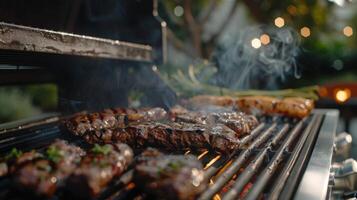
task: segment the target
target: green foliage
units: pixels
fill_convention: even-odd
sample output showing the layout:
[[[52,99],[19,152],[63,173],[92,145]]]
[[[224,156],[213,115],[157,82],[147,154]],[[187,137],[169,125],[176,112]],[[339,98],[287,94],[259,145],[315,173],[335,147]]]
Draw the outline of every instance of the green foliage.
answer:
[[[57,95],[57,88],[55,85],[51,84],[43,84],[41,85],[34,85],[28,86],[24,88],[24,92],[29,94],[29,95],[32,99],[32,101],[34,105],[39,107],[44,110],[52,110],[56,109],[58,96]]]
[[[38,114],[44,111],[52,111],[56,109],[58,96],[57,95],[57,87],[52,84],[42,84],[40,85],[18,86],[8,86],[0,88],[0,123],[21,119],[33,116]]]
[[[20,119],[32,116],[40,113],[40,109],[32,105],[32,100],[30,96],[25,94],[20,90],[15,88],[0,88],[0,122],[6,122]]]

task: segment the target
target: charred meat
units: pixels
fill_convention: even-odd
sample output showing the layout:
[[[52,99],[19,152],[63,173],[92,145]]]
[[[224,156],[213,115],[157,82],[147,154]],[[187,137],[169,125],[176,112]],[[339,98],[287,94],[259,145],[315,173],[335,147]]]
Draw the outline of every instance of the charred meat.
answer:
[[[166,111],[161,108],[145,108],[141,109],[119,108],[113,109],[107,109],[101,112],[91,113],[80,113],[65,121],[64,123],[68,130],[75,134],[80,136],[87,132],[94,131],[99,131],[105,129],[121,127],[125,127],[131,122],[139,122],[160,120],[166,117]]]
[[[63,183],[63,182],[72,172],[76,167],[84,153],[82,149],[76,146],[69,144],[65,141],[61,140],[57,140],[52,144],[48,147],[42,158],[31,161],[33,162],[28,162],[17,169],[14,175],[14,181],[19,189],[22,190],[34,192],[37,195],[43,197],[51,197]]]
[[[173,121],[179,122],[183,122],[199,124],[203,124],[209,126],[215,124],[223,124],[230,128],[236,132],[237,136],[240,136],[248,134],[259,124],[258,120],[252,115],[248,115],[244,113],[240,112],[219,112],[215,113],[195,112],[182,109],[177,109],[171,110],[170,114]]]
[[[208,183],[204,180],[203,173],[203,168],[200,162],[194,156],[170,155],[164,155],[156,150],[154,149],[147,149],[138,157],[134,172],[134,181],[138,187],[155,198],[162,199],[173,199],[182,200],[193,199],[205,189]]]
[[[67,180],[66,183],[66,189],[70,194],[78,199],[91,199],[98,196],[101,191],[105,187],[116,177],[120,176],[127,168],[131,163],[133,159],[133,153],[131,149],[128,145],[120,143],[114,144],[108,144],[101,146],[96,144],[94,147],[87,155],[83,157],[80,163]]]
[[[314,107],[314,103],[312,100],[296,97],[294,97],[279,99],[271,97],[252,96],[250,97],[242,97],[237,99],[236,104],[238,109],[248,113],[271,115],[277,114],[290,117],[303,118],[310,114],[310,113]]]
[[[26,152],[24,153],[14,148],[15,149],[12,149],[10,153],[9,153],[4,157],[0,163],[0,177],[12,174],[21,166],[31,161],[42,157],[42,154],[39,153],[35,151]]]
[[[125,128],[119,128],[111,130],[106,130],[106,132],[98,137],[98,134],[93,133],[85,134],[84,139],[90,143],[109,143],[113,141],[122,142],[138,148],[142,148],[152,146],[173,151],[177,151],[184,150],[189,148],[194,149],[211,149],[223,153],[229,153],[239,146],[240,142],[239,138],[234,131],[223,124],[215,124],[208,126],[201,124],[179,123],[171,122],[167,123],[149,122],[144,123],[132,124]]]
[[[227,96],[220,96],[202,95],[197,95],[199,96],[192,97],[192,98],[188,100],[188,104],[193,106],[194,107],[199,107],[203,105],[212,105],[225,107],[234,105],[235,100],[233,97]]]
[[[278,98],[266,96],[248,96],[244,97],[234,98],[227,96],[216,96],[202,95],[191,98],[192,99],[188,100],[187,107],[201,107],[209,105],[218,106],[229,107],[233,105],[240,111],[256,115],[281,115],[285,116],[290,117],[302,118],[310,114],[310,113],[314,107],[314,103],[313,100],[303,98],[299,97],[289,97],[280,99]]]

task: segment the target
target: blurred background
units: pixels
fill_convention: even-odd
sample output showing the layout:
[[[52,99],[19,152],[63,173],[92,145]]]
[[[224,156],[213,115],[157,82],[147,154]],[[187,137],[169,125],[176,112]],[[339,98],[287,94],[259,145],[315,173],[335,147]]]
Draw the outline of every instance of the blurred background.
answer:
[[[168,55],[165,63],[154,67],[155,71],[182,97],[189,96],[200,93],[226,94],[227,91],[245,91],[252,89],[273,90],[291,88],[296,88],[319,85],[319,91],[320,98],[316,106],[327,108],[337,108],[341,110],[341,116],[340,131],[345,130],[357,136],[357,2],[344,0],[287,0],[283,1],[263,0],[159,0],[158,11],[166,30]],[[0,88],[0,123],[6,122],[24,118],[46,112],[55,112],[58,104],[58,88],[53,84],[37,84],[22,86],[4,86]],[[141,105],[136,99],[143,95],[132,91],[129,95],[129,102],[133,106]],[[71,6],[78,5],[79,0]]]

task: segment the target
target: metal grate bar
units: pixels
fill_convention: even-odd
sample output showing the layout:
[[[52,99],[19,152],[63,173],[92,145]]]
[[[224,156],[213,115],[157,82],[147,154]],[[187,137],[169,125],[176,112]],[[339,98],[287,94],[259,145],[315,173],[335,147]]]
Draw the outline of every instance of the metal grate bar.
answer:
[[[288,124],[284,124],[284,125],[277,134],[275,134],[274,138],[270,141],[258,155],[249,165],[240,176],[239,176],[232,189],[227,192],[223,199],[225,200],[229,200],[236,199],[236,198],[240,193],[244,187],[249,181],[254,174],[257,173],[258,169],[261,165],[266,157],[267,157],[271,147],[272,143],[272,140],[273,142],[275,138],[280,138],[284,136],[288,131],[289,130],[289,126]]]
[[[297,146],[294,150],[281,174],[277,180],[275,185],[270,193],[269,199],[274,200],[280,198],[285,195],[283,189],[284,188],[290,188],[288,193],[292,194],[292,191],[295,187],[299,177],[301,177],[300,174],[294,173],[294,168],[298,167],[299,172],[301,172],[303,166],[301,166],[305,163],[304,161],[307,157],[308,152],[312,150],[313,146],[312,144],[317,135],[318,130],[323,118],[323,115],[317,115],[316,120],[317,123],[315,123],[305,142],[301,140]],[[303,149],[303,146],[306,146],[306,142],[308,148]],[[289,181],[287,181],[289,177]]]
[[[286,139],[282,145],[275,154],[269,164],[264,170],[258,178],[253,187],[249,192],[246,198],[246,199],[250,200],[257,199],[260,194],[264,189],[266,185],[284,158],[284,153],[287,152],[288,148],[299,135],[304,124],[307,118],[305,118],[297,124]],[[313,119],[305,130],[300,141],[305,141],[306,138],[315,122],[316,118],[314,115]]]
[[[250,144],[248,148],[242,151],[242,152],[239,156],[225,172],[220,176],[218,178],[212,186],[202,194],[199,198],[199,200],[211,199],[233,176],[241,167],[246,161],[252,153],[254,149],[255,148],[260,145],[267,140],[270,135],[271,134],[272,134],[277,125],[276,123],[273,123],[270,127],[261,134],[254,142]],[[257,130],[254,134],[256,137],[259,133]],[[249,142],[250,139],[245,140]],[[261,129],[263,128],[259,128],[259,130]]]
[[[230,161],[233,156],[237,154],[237,152],[233,152],[228,158],[222,158],[218,160],[213,164],[205,171],[205,178],[208,179],[212,177],[213,175],[217,173],[222,166],[226,165],[228,161]],[[247,145],[247,143],[255,137],[257,137],[261,132],[265,125],[265,123],[262,123],[256,127],[251,133],[251,134],[247,136],[241,140],[241,145],[239,146],[243,146]]]

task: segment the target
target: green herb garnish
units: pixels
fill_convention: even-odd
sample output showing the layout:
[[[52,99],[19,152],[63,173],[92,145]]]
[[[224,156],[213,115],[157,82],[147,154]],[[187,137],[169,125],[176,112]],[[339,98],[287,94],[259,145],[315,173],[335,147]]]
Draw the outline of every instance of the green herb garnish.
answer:
[[[23,154],[23,152],[15,148],[13,148],[10,153],[5,156],[5,160],[15,159],[19,157]]]
[[[92,149],[92,152],[96,154],[102,154],[106,155],[110,153],[111,149],[110,145],[105,145],[101,146],[97,144],[96,143]]]
[[[52,161],[56,163],[60,161],[63,157],[63,152],[59,149],[53,146],[50,146],[46,151],[47,158]]]
[[[170,162],[168,165],[168,167],[175,171],[179,169],[183,166],[183,163],[179,162],[181,161],[178,161],[174,162]]]

